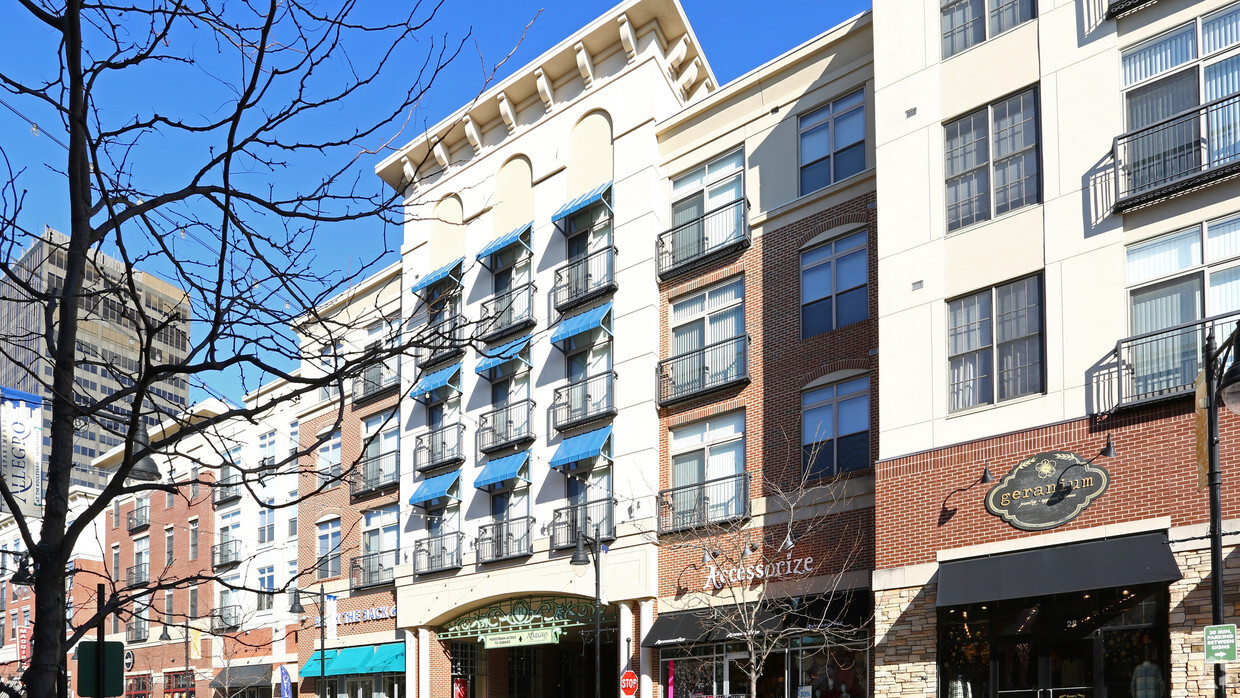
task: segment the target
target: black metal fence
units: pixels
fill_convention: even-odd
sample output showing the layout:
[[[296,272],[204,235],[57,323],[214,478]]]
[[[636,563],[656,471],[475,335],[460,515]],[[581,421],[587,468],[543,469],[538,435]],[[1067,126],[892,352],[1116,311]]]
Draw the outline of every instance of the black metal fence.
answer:
[[[462,462],[464,458],[463,444],[464,424],[460,423],[454,423],[429,432],[416,438],[415,443],[415,463],[418,470],[426,470]]]
[[[746,220],[746,201],[742,198],[717,208],[696,219],[681,224],[659,235],[656,244],[656,255],[658,262],[658,275],[660,279],[666,279],[729,252],[749,246],[751,239]]]
[[[484,453],[490,452],[515,443],[533,439],[531,424],[534,404],[532,400],[526,399],[481,415],[477,435],[478,449]]]
[[[659,403],[668,404],[749,380],[748,361],[749,335],[740,335],[723,341],[661,361],[657,368]]]
[[[555,389],[552,410],[553,427],[558,430],[567,429],[616,414],[614,395],[614,387],[615,373],[607,372]]]
[[[534,288],[533,284],[526,284],[482,302],[481,307],[481,339],[488,340],[502,335],[533,322],[533,298]]]
[[[532,554],[531,526],[533,519],[528,516],[484,525],[479,528],[478,547],[478,562],[489,562],[530,555]]]
[[[350,573],[353,588],[358,588],[393,583],[395,569],[399,561],[399,550],[390,550],[371,553],[355,557],[351,560]]]
[[[750,512],[749,481],[748,472],[664,490],[659,493],[659,533],[667,533],[729,522],[748,517]]]
[[[562,549],[575,546],[580,531],[591,537],[597,535],[600,540],[615,540],[614,500],[609,498],[579,505],[561,508],[555,511],[551,528],[551,545],[555,548]]]
[[[398,452],[393,451],[359,461],[351,477],[350,485],[351,495],[359,495],[397,486],[399,482],[399,469]]]
[[[424,574],[453,569],[459,569],[462,565],[463,534],[459,532],[453,532],[430,537],[416,542],[413,561],[415,574]]]
[[[571,261],[555,270],[555,280],[552,290],[552,302],[558,312],[562,312],[578,304],[612,290],[616,289],[615,274],[615,248],[607,247],[591,253],[579,259]]]

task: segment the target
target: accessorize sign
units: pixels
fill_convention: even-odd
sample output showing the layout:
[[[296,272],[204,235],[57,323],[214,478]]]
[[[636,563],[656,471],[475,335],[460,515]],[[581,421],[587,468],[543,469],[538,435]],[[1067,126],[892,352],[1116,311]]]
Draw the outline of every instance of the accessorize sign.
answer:
[[[0,479],[4,480],[17,503],[19,511],[26,517],[41,517],[43,508],[42,397],[4,387],[0,387]],[[0,511],[8,511],[8,507],[0,500]]]
[[[1004,520],[1017,529],[1032,531],[1046,530],[1065,524],[1076,517],[1108,488],[1110,479],[1109,472],[1101,466],[1088,462],[1075,453],[1064,451],[1039,453],[1018,463],[988,493],[984,501],[988,512]]]
[[[743,584],[803,576],[811,573],[815,558],[807,556],[793,559],[791,551],[785,558],[768,561],[760,560],[753,564],[722,568],[710,564],[703,589],[722,589],[727,584]]]
[[[558,643],[562,631],[558,628],[542,629],[495,633],[481,636],[486,649]]]

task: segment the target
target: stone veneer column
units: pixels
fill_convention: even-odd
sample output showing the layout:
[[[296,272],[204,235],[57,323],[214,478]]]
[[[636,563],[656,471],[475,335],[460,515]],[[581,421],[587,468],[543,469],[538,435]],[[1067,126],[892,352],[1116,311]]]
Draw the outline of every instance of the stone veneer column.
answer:
[[[937,691],[935,584],[922,587],[883,590],[875,593],[874,698],[883,698],[899,696],[915,696],[922,698],[935,695]]]
[[[1183,698],[1213,695],[1213,666],[1204,662],[1204,629],[1212,621],[1210,566],[1210,554],[1207,546],[1194,550],[1175,552],[1175,558],[1183,576],[1181,580],[1170,585],[1169,596],[1170,676],[1168,680],[1171,698]],[[1224,569],[1224,623],[1236,623],[1240,593],[1237,587],[1240,561],[1235,556],[1236,549],[1225,547],[1223,551]],[[1229,694],[1235,695],[1236,673],[1234,669],[1228,672]],[[1209,541],[1200,541],[1201,545],[1206,546]]]

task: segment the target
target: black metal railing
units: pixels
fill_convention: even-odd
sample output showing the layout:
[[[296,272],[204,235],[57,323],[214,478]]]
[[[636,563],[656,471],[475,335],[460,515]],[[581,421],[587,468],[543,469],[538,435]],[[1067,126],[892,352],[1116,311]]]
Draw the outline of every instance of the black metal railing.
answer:
[[[352,558],[350,565],[350,574],[353,588],[359,588],[392,583],[394,579],[395,568],[399,563],[399,550],[391,550],[371,553]]]
[[[276,468],[276,460],[274,456],[267,456],[260,459],[258,468],[262,471],[267,472],[273,472]]]
[[[1240,92],[1182,112],[1178,114],[1116,137],[1113,152],[1116,193],[1114,210],[1119,213],[1222,178],[1240,174]]]
[[[1234,329],[1240,317],[1240,313],[1233,312],[1123,339],[1117,342],[1115,354],[1118,358],[1119,374],[1117,382],[1116,406],[1121,407],[1189,394],[1193,391],[1195,378],[1202,367],[1202,354],[1207,334],[1212,327],[1217,337],[1225,337]]]
[[[533,439],[532,422],[534,401],[526,399],[481,415],[477,435],[477,447],[481,452],[486,453],[514,444]]]
[[[535,289],[533,283],[528,283],[482,302],[480,324],[482,341],[488,341],[517,330],[534,324],[533,307],[533,296]]]
[[[615,278],[615,248],[609,246],[571,261],[555,270],[555,281],[551,292],[553,304],[557,311],[562,313],[575,306],[615,290],[617,286]]]
[[[145,620],[134,620],[126,624],[126,640],[131,643],[144,642],[148,640],[149,636],[149,621]]]
[[[365,459],[358,463],[350,478],[350,491],[353,496],[369,493],[397,486],[399,482],[399,472],[398,451],[393,451]]]
[[[365,367],[354,379],[354,385],[352,398],[354,402],[363,402],[367,400],[376,398],[397,386],[399,382],[398,357],[390,357],[384,360],[376,362]]]
[[[447,360],[463,353],[466,345],[465,330],[467,323],[461,314],[456,313],[432,322],[422,331],[423,345],[416,350],[415,357],[422,368]]]
[[[415,441],[415,463],[418,470],[423,471],[463,462],[465,457],[463,438],[465,426],[461,423],[454,423],[418,436]]]
[[[149,562],[128,567],[126,571],[126,583],[130,586],[138,585],[147,583],[150,578],[150,569]]]
[[[658,261],[658,275],[660,280],[665,280],[734,251],[746,248],[751,244],[751,236],[746,219],[747,202],[742,198],[717,208],[696,219],[681,224],[659,235],[656,244],[656,257]]]
[[[552,410],[552,427],[558,430],[568,429],[617,414],[614,397],[614,387],[615,373],[607,372],[555,389]]]
[[[144,506],[127,513],[127,531],[132,532],[150,526],[150,510],[149,506]]]
[[[750,512],[749,481],[748,472],[664,490],[659,493],[659,533],[667,533],[729,522],[748,517]]]
[[[533,553],[531,531],[533,521],[532,517],[523,517],[484,525],[479,528],[478,547],[478,561],[484,563],[531,555]]]
[[[211,549],[213,567],[218,567],[237,564],[241,561],[242,552],[240,540],[230,540],[213,545]]]
[[[216,483],[213,489],[213,503],[217,505],[241,498],[242,492],[242,480],[240,476],[231,476]]]
[[[210,618],[212,631],[215,632],[238,628],[241,624],[241,606],[233,605],[212,609]]]
[[[739,335],[729,339],[661,361],[657,367],[658,399],[661,406],[691,398],[713,391],[749,381],[748,352],[750,339],[748,335]]]
[[[615,540],[614,500],[609,498],[562,508],[555,510],[551,528],[551,544],[553,548],[562,549],[575,546],[580,531],[591,537],[597,535],[600,540]]]
[[[427,574],[435,572],[462,568],[463,532],[452,532],[429,537],[415,543],[413,564],[415,574]]]
[[[1153,4],[1157,0],[1110,0],[1103,19],[1112,20],[1136,11],[1148,5]]]

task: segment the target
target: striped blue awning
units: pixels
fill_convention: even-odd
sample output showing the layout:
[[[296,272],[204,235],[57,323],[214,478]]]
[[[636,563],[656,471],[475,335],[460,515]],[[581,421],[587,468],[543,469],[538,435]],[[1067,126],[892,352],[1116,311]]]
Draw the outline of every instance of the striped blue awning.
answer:
[[[606,318],[612,309],[612,301],[608,303],[561,320],[552,333],[551,338],[551,343],[558,343],[580,334],[603,326]]]
[[[528,346],[532,339],[532,335],[528,335],[508,343],[491,352],[493,356],[485,356],[478,363],[476,367],[476,373],[480,375],[485,373],[491,369],[515,358]]]
[[[485,489],[494,485],[505,484],[510,481],[519,479],[527,483],[529,482],[528,472],[523,475],[522,471],[529,459],[528,450],[508,456],[489,461],[477,477],[474,484],[477,489]]]
[[[550,465],[554,468],[560,468],[566,465],[580,461],[597,457],[603,453],[606,444],[612,433],[613,426],[609,425],[603,428],[563,440],[551,460]]]
[[[476,258],[480,261],[485,261],[487,257],[506,248],[511,245],[520,241],[521,235],[528,231],[532,230],[532,222],[523,225],[504,235],[491,241],[477,254]]]
[[[604,184],[564,205],[553,215],[552,222],[557,223],[561,220],[589,206],[602,200],[607,191],[612,187],[613,182],[609,181]]]
[[[464,256],[425,275],[412,286],[411,292],[416,293],[448,277],[455,268],[462,265],[464,261]]]
[[[428,375],[424,375],[412,389],[411,394],[415,396],[420,396],[451,384],[452,379],[459,373],[463,364],[459,362]],[[459,386],[451,386],[460,391]]]
[[[428,478],[422,481],[409,500],[410,506],[420,506],[441,498],[449,498],[460,501],[456,492],[460,474],[460,470]]]

